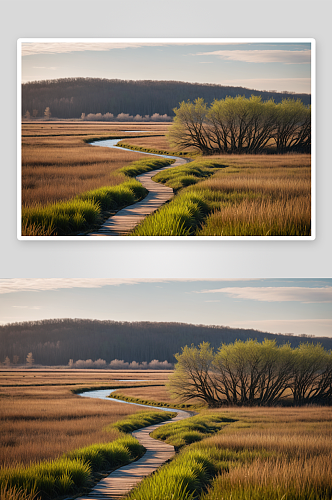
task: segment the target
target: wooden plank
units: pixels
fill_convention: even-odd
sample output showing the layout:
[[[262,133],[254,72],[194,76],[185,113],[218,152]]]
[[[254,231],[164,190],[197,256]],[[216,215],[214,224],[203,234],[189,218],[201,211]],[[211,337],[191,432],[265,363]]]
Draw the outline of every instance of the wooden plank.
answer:
[[[127,235],[147,216],[153,213],[165,203],[172,198],[174,194],[173,189],[153,181],[152,177],[162,170],[176,167],[188,162],[188,160],[179,157],[174,164],[136,176],[136,178],[149,192],[147,196],[142,200],[121,210],[104,222],[100,228],[96,231],[86,236],[118,236]]]
[[[188,412],[179,410],[177,416],[171,421],[167,421],[138,430],[131,434],[146,448],[146,452],[142,458],[118,469],[102,480],[94,487],[88,495],[79,498],[82,500],[114,500],[122,498],[128,494],[143,478],[149,475],[170,459],[174,457],[175,453],[175,447],[154,439],[149,435],[155,429],[163,425],[181,420],[193,416]]]

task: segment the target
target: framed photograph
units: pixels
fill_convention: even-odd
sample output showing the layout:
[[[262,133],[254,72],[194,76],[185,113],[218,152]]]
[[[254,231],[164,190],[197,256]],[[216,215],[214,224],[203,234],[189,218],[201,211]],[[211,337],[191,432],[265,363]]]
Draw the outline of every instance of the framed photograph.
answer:
[[[60,39],[18,39],[17,126],[18,145],[17,236],[20,240],[179,240],[314,240],[316,235],[315,182],[315,40],[310,38],[296,39],[221,39],[161,39]]]
[[[1,440],[1,476],[2,499],[20,500],[72,498],[85,499],[126,498],[130,500],[183,499],[253,499],[252,491],[259,491],[255,499],[308,498],[326,500],[332,491],[331,426],[332,386],[332,278],[316,278],[170,279],[156,278],[0,278],[0,302]]]

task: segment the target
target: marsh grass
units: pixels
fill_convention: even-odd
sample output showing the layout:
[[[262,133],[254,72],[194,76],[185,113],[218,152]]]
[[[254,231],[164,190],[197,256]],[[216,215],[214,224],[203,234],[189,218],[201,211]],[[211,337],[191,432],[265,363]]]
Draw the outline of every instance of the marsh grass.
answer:
[[[159,144],[154,141],[151,148],[145,145],[146,144],[151,143],[151,139],[146,140],[142,139],[138,139],[139,142],[135,142],[135,139],[132,139],[130,142],[124,141],[119,142],[117,145],[126,149],[131,150],[140,151],[152,154],[161,155],[166,155],[182,157],[193,157],[200,156],[200,154],[196,152],[192,151],[175,151],[171,149],[166,149],[160,146],[160,141],[164,147],[165,145],[163,140],[159,141],[158,140]],[[138,144],[143,141],[144,145],[140,145]]]
[[[204,413],[197,416],[171,424],[167,424],[155,430],[151,435],[154,439],[159,439],[179,448],[197,441],[200,441],[209,435],[216,433],[223,429],[223,427],[234,420],[219,414],[204,414]]]
[[[117,392],[112,394],[108,397],[112,399],[117,399],[135,403],[153,406],[160,407],[180,409],[189,409],[196,408],[196,405],[178,404],[174,404],[169,402],[165,402],[147,399],[139,398],[123,394],[118,392]]]
[[[164,159],[160,158],[154,160],[146,159],[133,162],[129,165],[120,169],[119,173],[120,172],[130,177],[134,177],[143,173],[154,170],[162,168],[172,164],[176,161],[173,159]]]
[[[171,186],[180,189],[179,194],[169,203],[147,218],[134,230],[133,235],[146,236],[158,235],[163,236],[305,236],[311,235],[311,175],[307,157],[300,154],[301,158],[258,158],[256,167],[253,158],[240,157],[232,160],[224,157],[220,158],[222,169],[216,169],[208,179],[200,180],[197,176],[194,180],[195,164],[205,165],[202,160],[170,171],[156,175],[154,179],[165,182]],[[190,184],[195,182],[195,186],[184,187],[186,183]]]
[[[114,440],[114,436],[119,436],[119,432],[128,432],[132,430],[166,420],[174,416],[174,414],[152,411],[135,413],[125,420],[102,427],[108,441],[95,443],[90,445],[72,450],[53,460],[31,462],[27,464],[17,463],[11,466],[0,468],[0,483],[4,491],[10,492],[18,490],[22,492],[22,498],[26,495],[28,500],[31,495],[37,491],[42,498],[52,498],[65,494],[74,493],[87,486],[96,472],[109,470],[129,463],[143,455],[144,447],[140,445],[136,439],[131,436],[123,436]],[[66,425],[66,421],[61,419],[60,423],[62,427]],[[40,422],[37,417],[36,423],[40,426]]]
[[[198,497],[202,500],[267,500],[327,500],[331,498],[332,490],[332,455],[331,438],[332,424],[330,408],[310,407],[306,408],[255,408],[219,410],[212,412],[217,415],[233,421],[224,426],[222,431],[183,448],[177,458],[141,483],[129,496],[130,500],[156,499],[191,500]],[[204,420],[204,415],[213,414],[207,411],[198,416]],[[197,456],[199,462],[202,467],[197,466]]]
[[[192,500],[212,478],[216,471],[216,465],[214,459],[209,457],[207,453],[201,453],[200,450],[190,450],[185,453],[182,453],[170,463],[160,469],[154,474],[143,480],[138,487],[133,490],[128,496],[128,500],[161,500]]]
[[[205,197],[200,192],[196,191],[188,191],[182,194],[164,206],[154,214],[148,217],[139,225],[135,229],[131,234],[135,236],[188,236],[193,234],[198,224],[202,222],[209,210]]]
[[[34,228],[40,228],[39,235],[43,227],[45,232],[41,236],[49,235],[56,236],[70,234],[84,229],[96,223],[101,212],[100,205],[91,200],[83,200],[75,199],[63,202],[59,202],[45,206],[35,206],[27,208],[23,208],[22,213],[22,236],[28,236],[35,232]]]
[[[0,500],[36,500],[39,498],[35,492],[36,491],[31,491],[28,493],[21,488],[19,488],[15,486],[8,486],[7,484],[3,484],[0,488]]]
[[[128,418],[119,421],[111,426],[121,432],[128,433],[132,432],[135,430],[162,422],[174,418],[177,414],[173,412],[161,412],[145,411],[128,416]]]
[[[91,138],[113,136],[123,136],[126,124],[119,125],[94,123],[45,123],[23,123],[22,132],[22,206],[27,207],[38,204],[44,206],[55,202],[68,200],[84,192],[96,189],[106,185],[114,186],[126,181],[126,176],[118,171],[130,162],[142,159],[142,154],[133,152],[92,146],[83,141],[84,136]]]
[[[36,491],[44,498],[51,498],[77,491],[88,485],[89,482],[92,478],[92,473],[104,470],[107,470],[127,464],[138,458],[144,454],[145,449],[136,439],[131,436],[126,436],[109,443],[100,443],[92,445],[72,451],[53,461],[48,461],[30,464],[29,466],[16,465],[10,468],[0,470],[0,484],[12,487],[20,488],[28,494]]]
[[[109,210],[118,210],[143,198],[149,192],[137,181],[132,179],[117,186],[105,186],[98,189],[86,192],[71,200],[60,202],[45,206],[35,206],[22,209],[22,235],[28,236],[35,232],[34,228],[41,228],[38,236],[44,227],[42,236],[49,235],[63,235],[74,234],[80,231],[86,231],[94,226],[101,217],[102,211]]]
[[[80,397],[72,393],[72,390],[105,387],[134,385],[133,383],[119,382],[115,379],[138,378],[148,379],[159,378],[162,383],[169,375],[161,372],[123,372],[95,370],[40,371],[36,370],[0,372],[0,466],[11,467],[18,463],[27,465],[31,462],[55,459],[68,452],[97,443],[105,443],[119,439],[119,431],[112,424],[142,410],[133,405],[125,405],[113,400],[106,401]]]
[[[169,187],[178,190],[184,187],[197,183],[198,181],[211,176],[221,168],[226,168],[222,161],[204,160],[196,160],[196,161],[158,173],[153,177],[153,181],[162,183]]]
[[[216,207],[220,205],[219,201],[223,201],[228,197],[221,193],[208,190],[201,190],[194,187],[183,191],[170,202],[148,217],[139,225],[133,231],[132,235],[137,236],[193,236],[208,214]],[[232,198],[231,194],[228,198]]]

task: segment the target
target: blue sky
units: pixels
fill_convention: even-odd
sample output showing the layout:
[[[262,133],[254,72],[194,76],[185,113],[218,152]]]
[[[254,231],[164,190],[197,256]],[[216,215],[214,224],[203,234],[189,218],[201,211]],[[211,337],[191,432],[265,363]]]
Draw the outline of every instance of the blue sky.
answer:
[[[34,41],[22,43],[22,82],[50,79],[80,77],[137,80],[171,80],[247,87],[251,89],[311,93],[311,43],[291,43],[273,42],[269,43],[211,42],[189,42],[185,39],[180,43],[166,43],[157,39],[126,42],[75,41],[62,41]]]
[[[0,279],[0,323],[6,323],[57,318],[87,318],[103,320],[132,321],[168,321],[247,328],[253,328],[274,333],[290,333],[332,337],[332,279],[249,279],[243,280],[147,279],[87,279]]]

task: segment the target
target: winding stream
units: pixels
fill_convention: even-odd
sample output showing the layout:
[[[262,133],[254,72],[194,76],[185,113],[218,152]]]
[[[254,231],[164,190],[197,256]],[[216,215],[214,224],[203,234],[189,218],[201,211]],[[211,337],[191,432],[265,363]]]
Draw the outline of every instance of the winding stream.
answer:
[[[107,397],[117,389],[104,389],[100,390],[85,391],[79,394],[80,396],[105,400],[112,402],[130,404],[155,409],[177,413],[176,417],[167,421],[140,429],[133,432],[132,435],[145,447],[146,451],[142,458],[125,466],[118,468],[107,477],[102,480],[92,489],[88,495],[79,500],[111,500],[120,499],[127,495],[143,478],[151,474],[167,461],[174,457],[175,453],[174,447],[163,442],[152,438],[149,434],[157,428],[163,425],[191,417],[191,413],[185,411],[139,404],[116,399],[111,399]]]
[[[102,390],[98,390],[86,391],[78,394],[79,396],[99,399],[122,403],[139,406],[147,408],[158,409],[164,411],[174,412],[179,413],[182,411],[177,409],[172,409],[164,407],[146,405],[142,404],[135,403],[117,399],[112,399],[108,397],[111,393],[120,389],[104,389]],[[185,413],[189,413],[187,412],[182,412]]]
[[[88,143],[91,144],[89,145],[96,146],[105,147],[117,149],[131,152],[130,151],[143,154],[156,156],[165,158],[176,159],[176,160],[180,159],[180,157],[168,155],[164,155],[160,154],[144,152],[144,151],[130,149],[117,146],[117,144],[123,140],[128,139],[128,136],[127,138],[113,139],[100,140]]]
[[[126,207],[119,211],[104,222],[99,229],[92,233],[90,233],[86,236],[127,236],[131,234],[135,227],[143,221],[146,217],[154,212],[174,196],[173,189],[162,184],[154,182],[152,178],[159,172],[163,170],[176,167],[193,160],[173,156],[137,151],[121,147],[116,145],[123,139],[111,139],[99,140],[89,143],[93,146],[105,147],[134,152],[171,159],[175,159],[175,163],[156,170],[146,172],[135,177],[148,191],[148,195],[142,200],[132,205]]]

